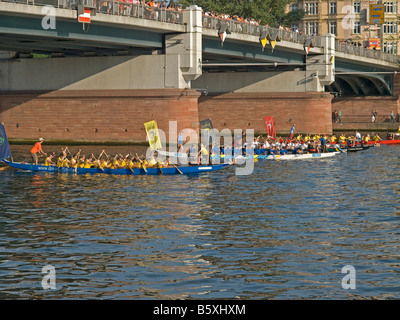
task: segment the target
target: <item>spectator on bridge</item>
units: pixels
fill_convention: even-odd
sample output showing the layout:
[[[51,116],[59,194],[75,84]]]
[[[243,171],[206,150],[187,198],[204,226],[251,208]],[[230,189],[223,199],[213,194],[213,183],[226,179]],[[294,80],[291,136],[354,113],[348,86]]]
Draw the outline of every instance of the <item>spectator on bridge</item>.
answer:
[[[169,22],[176,23],[178,20],[179,15],[174,12],[178,11],[176,9],[175,4],[170,2],[169,6],[168,7],[169,13],[167,15],[167,21]],[[205,24],[202,25],[206,26]]]
[[[133,17],[137,17],[138,13],[138,6],[140,3],[141,2],[137,0],[133,0],[131,1],[132,3],[132,12],[131,12]]]

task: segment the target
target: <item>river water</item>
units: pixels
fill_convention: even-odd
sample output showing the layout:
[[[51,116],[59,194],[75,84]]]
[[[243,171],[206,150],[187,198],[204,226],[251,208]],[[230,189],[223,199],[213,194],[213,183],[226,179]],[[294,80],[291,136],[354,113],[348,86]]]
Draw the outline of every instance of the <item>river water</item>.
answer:
[[[0,171],[0,299],[379,299],[400,299],[400,196],[400,146],[382,146],[365,151],[326,159],[294,161],[257,161],[252,175],[236,177],[233,165],[215,173],[187,176],[122,176],[37,173],[8,170]],[[55,288],[44,289],[41,282],[47,274],[41,271],[47,265],[53,266]],[[12,145],[14,161],[25,160],[29,146]],[[143,147],[106,147],[108,153],[143,152]],[[87,153],[99,153],[104,147],[98,146],[70,147],[73,153],[80,147]],[[355,288],[342,287],[342,279],[351,274]],[[59,151],[59,146],[44,146],[45,151]],[[342,267],[351,265],[354,273],[342,272]]]

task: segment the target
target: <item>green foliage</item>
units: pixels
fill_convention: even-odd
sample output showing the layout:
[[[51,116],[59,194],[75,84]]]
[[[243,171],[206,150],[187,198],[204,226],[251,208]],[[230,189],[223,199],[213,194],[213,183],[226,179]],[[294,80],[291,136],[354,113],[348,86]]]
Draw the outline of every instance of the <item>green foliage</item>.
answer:
[[[253,18],[257,21],[259,19],[263,25],[267,23],[271,26],[277,26],[280,24],[290,26],[300,20],[304,16],[304,12],[300,10],[296,10],[287,14],[286,13],[286,6],[294,1],[288,0],[193,0],[180,0],[179,2],[188,7],[194,3],[204,10],[228,14],[231,16],[236,15],[246,18]]]
[[[283,24],[287,26],[292,26],[300,22],[304,17],[306,13],[304,10],[298,9],[299,10],[294,10],[287,13],[284,19]]]

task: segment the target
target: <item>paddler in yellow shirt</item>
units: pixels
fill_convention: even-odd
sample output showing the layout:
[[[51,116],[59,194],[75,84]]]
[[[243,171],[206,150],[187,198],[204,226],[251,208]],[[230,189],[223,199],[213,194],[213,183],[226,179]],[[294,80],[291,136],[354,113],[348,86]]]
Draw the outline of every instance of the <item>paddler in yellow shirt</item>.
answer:
[[[111,168],[112,166],[112,164],[110,160],[105,160],[101,161],[99,168],[103,170],[103,169],[107,168]]]
[[[377,132],[373,138],[374,141],[381,141],[382,140],[378,133]]]
[[[124,159],[122,155],[119,155],[121,156],[119,164],[120,168],[126,168],[129,156],[129,155],[130,154],[127,154]]]
[[[71,159],[69,165],[71,168],[75,168],[75,170],[78,166],[78,157],[81,151],[80,149],[78,152],[78,153],[75,154]]]
[[[92,156],[90,158],[86,158],[84,164],[84,168],[89,168],[93,167],[93,163],[92,161],[94,157],[93,153]]]
[[[151,159],[150,160],[150,161],[145,160],[143,161],[148,163],[147,164],[148,167],[153,167],[157,165],[157,161],[155,159],[153,155]]]
[[[45,167],[46,166],[50,166],[55,164],[54,163],[52,160],[54,158],[55,154],[55,153],[50,154],[48,157],[47,156],[44,162]]]
[[[134,160],[133,162],[134,157],[133,156],[129,159],[127,159],[127,161],[126,168],[131,170],[132,172],[135,165]]]
[[[57,165],[58,167],[62,167],[63,166],[64,154],[62,153],[61,152],[57,160]]]
[[[207,158],[209,154],[209,153],[207,149],[202,143],[200,149],[200,150],[198,154],[198,162],[200,165],[202,158]]]
[[[59,156],[57,160],[57,166],[59,167],[63,167],[65,158],[67,157],[66,150],[67,150],[67,146],[65,149],[61,148],[62,151]]]
[[[77,165],[77,167],[82,168],[84,168],[85,164],[86,157],[84,156],[86,155],[81,155],[83,156],[79,158]]]
[[[102,151],[97,159],[96,159],[93,154],[92,156],[95,160],[92,163],[92,167],[102,169],[101,166],[101,158],[105,151],[106,150],[102,150]]]

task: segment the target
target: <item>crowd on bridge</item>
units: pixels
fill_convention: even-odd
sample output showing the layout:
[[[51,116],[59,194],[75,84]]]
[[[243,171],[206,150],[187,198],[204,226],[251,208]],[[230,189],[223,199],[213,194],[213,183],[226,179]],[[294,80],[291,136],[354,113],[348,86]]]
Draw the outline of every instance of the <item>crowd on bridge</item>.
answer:
[[[118,15],[137,16],[140,5],[144,8],[143,14],[147,19],[156,20],[160,19],[159,10],[153,10],[156,9],[162,9],[171,12],[175,12],[179,13],[183,11],[183,6],[179,2],[162,0],[158,1],[132,0],[114,0],[116,1],[108,0],[102,1],[98,0],[94,0],[98,12],[109,14],[113,13],[113,3],[118,2]],[[237,15],[231,15],[224,13],[219,13],[208,10],[203,10],[203,18],[215,18],[221,20],[225,20],[238,22],[256,26],[261,26],[270,27],[268,23],[263,25],[260,21],[250,17],[244,17]],[[284,30],[290,32],[296,32],[300,34],[303,32],[297,28],[284,27],[283,25],[279,25],[279,30]],[[179,16],[171,14],[166,17],[167,22],[175,22],[179,20]],[[208,25],[206,21],[203,21],[204,25]]]

